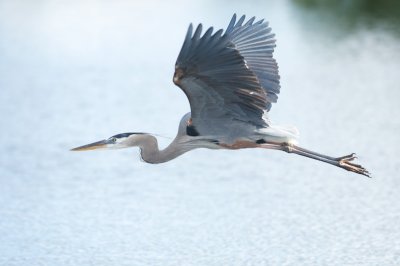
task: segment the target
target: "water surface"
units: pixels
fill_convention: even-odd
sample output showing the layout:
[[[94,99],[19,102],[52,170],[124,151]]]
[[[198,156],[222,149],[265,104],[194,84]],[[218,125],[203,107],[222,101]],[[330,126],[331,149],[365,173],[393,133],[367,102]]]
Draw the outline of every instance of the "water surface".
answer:
[[[400,47],[397,21],[352,12],[340,17],[335,9],[313,5],[312,1],[233,1],[187,3],[183,1],[137,3],[133,1],[0,1],[0,248],[0,265],[303,265],[400,265],[399,145]],[[373,173],[374,179],[369,179],[321,163],[275,151],[256,150],[230,151],[196,150],[166,164],[150,165],[140,162],[137,149],[104,152],[70,153],[70,148],[124,132],[150,132],[165,136],[159,140],[164,146],[175,136],[179,120],[190,108],[185,96],[172,82],[173,67],[189,23],[203,22],[204,26],[226,27],[234,11],[269,20],[278,40],[275,54],[280,67],[282,89],[278,103],[272,107],[271,119],[276,123],[297,125],[301,133],[300,145],[335,156],[357,151],[362,163]]]

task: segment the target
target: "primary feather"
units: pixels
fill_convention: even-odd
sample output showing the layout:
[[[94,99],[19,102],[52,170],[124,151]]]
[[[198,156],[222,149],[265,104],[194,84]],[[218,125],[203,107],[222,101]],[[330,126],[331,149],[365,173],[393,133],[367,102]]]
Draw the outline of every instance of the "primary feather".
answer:
[[[238,137],[243,130],[243,135],[247,134],[252,125],[256,129],[268,127],[268,122],[265,115],[270,109],[272,103],[277,101],[277,95],[280,89],[277,63],[272,56],[275,45],[274,35],[267,23],[262,20],[256,22],[254,17],[244,23],[245,17],[243,15],[237,22],[234,14],[224,34],[221,29],[212,35],[213,28],[209,28],[201,37],[202,27],[200,23],[193,34],[193,25],[189,26],[182,48],[175,65],[174,83],[184,91],[190,102],[192,123],[200,134],[227,135],[227,130],[231,132],[232,137]]]

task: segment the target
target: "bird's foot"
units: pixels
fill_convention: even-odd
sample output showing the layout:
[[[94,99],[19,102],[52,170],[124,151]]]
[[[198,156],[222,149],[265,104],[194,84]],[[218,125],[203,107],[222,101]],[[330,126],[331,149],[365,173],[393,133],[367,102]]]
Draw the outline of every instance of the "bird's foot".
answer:
[[[354,172],[368,177],[371,178],[371,176],[370,174],[365,168],[358,164],[353,163],[352,161],[357,158],[355,153],[352,153],[352,154],[340,157],[337,158],[338,164],[338,166],[346,170]]]

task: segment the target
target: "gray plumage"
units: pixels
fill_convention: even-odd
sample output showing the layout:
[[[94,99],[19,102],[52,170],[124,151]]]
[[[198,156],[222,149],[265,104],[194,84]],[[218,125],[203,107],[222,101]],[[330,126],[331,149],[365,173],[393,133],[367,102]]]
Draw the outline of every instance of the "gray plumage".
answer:
[[[189,26],[184,42],[175,64],[174,83],[181,88],[189,100],[191,112],[184,115],[180,122],[177,135],[173,141],[164,149],[160,151],[156,137],[150,134],[142,133],[124,133],[115,135],[107,139],[72,149],[76,151],[89,150],[102,148],[113,149],[131,147],[139,147],[141,151],[141,156],[144,161],[150,163],[162,163],[173,159],[195,148],[224,149],[260,148],[279,150],[300,155],[334,165],[341,168],[370,177],[369,172],[361,166],[352,162],[355,158],[355,154],[338,157],[332,157],[308,150],[295,145],[298,135],[297,129],[292,126],[277,126],[270,123],[267,115],[271,108],[272,103],[276,103],[280,89],[278,67],[273,55],[275,44],[274,35],[267,23],[262,20],[256,22],[254,16],[246,22],[243,15],[237,22],[234,14],[225,32],[219,30],[214,33],[211,26],[202,36],[202,24],[198,25],[193,33],[193,25]]]
[[[277,95],[280,90],[277,62],[272,57],[275,45],[274,35],[267,23],[262,20],[256,22],[254,17],[244,24],[245,16],[243,16],[237,21],[234,14],[224,34],[221,29],[212,34],[213,28],[209,28],[201,37],[202,27],[201,23],[193,34],[193,25],[189,26],[181,51],[177,59],[175,67],[174,83],[184,91],[189,100],[191,108],[191,115],[193,124],[200,134],[222,135],[229,143],[238,137],[248,136],[249,132],[258,128],[267,127],[269,123],[265,115],[270,109],[272,103],[277,101]],[[231,135],[226,135],[228,129]]]

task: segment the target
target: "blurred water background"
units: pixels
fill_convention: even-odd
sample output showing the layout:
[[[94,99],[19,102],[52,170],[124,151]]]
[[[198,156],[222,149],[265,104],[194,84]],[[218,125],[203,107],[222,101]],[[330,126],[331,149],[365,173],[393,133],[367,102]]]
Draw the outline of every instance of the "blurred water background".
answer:
[[[324,0],[264,1],[100,1],[0,0],[0,265],[303,265],[400,265],[400,162],[399,158],[400,100],[400,9],[398,1],[334,1]],[[225,28],[234,12],[269,20],[277,39],[276,57],[280,67],[282,89],[278,103],[273,106],[270,117],[276,123],[297,125],[301,133],[300,145],[331,155],[341,155],[357,151],[360,160],[373,174],[373,180],[322,163],[275,151],[257,150],[227,151],[195,150],[166,164],[151,165],[140,162],[137,149],[102,152],[71,153],[70,148],[124,132],[149,132],[168,137],[159,139],[166,146],[175,135],[180,118],[189,110],[187,98],[172,82],[174,64],[189,23]]]

